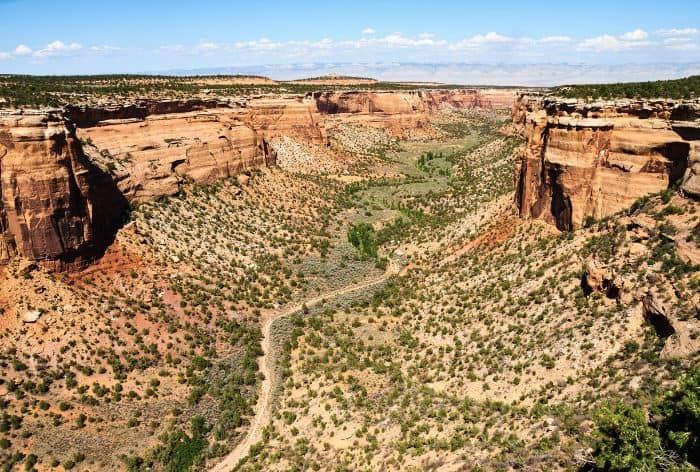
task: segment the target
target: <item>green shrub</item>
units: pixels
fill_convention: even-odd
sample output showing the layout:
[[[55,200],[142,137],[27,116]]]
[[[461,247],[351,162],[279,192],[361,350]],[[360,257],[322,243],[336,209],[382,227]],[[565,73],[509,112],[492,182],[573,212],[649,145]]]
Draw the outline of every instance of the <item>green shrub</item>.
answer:
[[[378,247],[374,234],[374,229],[370,224],[363,222],[355,224],[348,229],[348,240],[359,252],[362,257],[368,259],[377,259]]]
[[[622,402],[611,405],[607,403],[597,410],[594,418],[597,428],[595,435],[596,444],[594,449],[595,467],[600,470],[613,471],[648,471],[657,470],[657,466],[665,456],[658,431],[649,426],[645,411]]]
[[[665,446],[677,452],[681,458],[700,468],[700,369],[696,368],[680,383],[679,387],[664,398],[659,407],[659,413],[663,419],[659,423],[659,430],[664,441]]]

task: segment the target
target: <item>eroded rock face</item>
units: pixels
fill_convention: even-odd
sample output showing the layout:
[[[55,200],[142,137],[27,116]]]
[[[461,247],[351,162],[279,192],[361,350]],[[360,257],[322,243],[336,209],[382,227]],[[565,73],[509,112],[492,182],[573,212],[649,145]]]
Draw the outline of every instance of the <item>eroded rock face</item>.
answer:
[[[585,271],[583,281],[586,292],[591,292],[595,291],[604,293],[610,298],[620,298],[624,285],[624,281],[620,276],[615,274],[604,264],[594,258],[589,258],[585,264]]]
[[[334,116],[366,126],[384,128],[391,136],[404,137],[410,130],[418,130],[428,127],[430,116],[447,106],[462,110],[478,108],[487,109],[510,109],[516,96],[515,89],[458,89],[452,90],[379,91],[375,92],[360,91],[340,92],[320,92],[312,94],[320,114]]]
[[[700,102],[678,103],[662,101],[642,101],[626,100],[615,102],[587,103],[583,101],[539,97],[521,96],[513,108],[513,120],[521,129],[527,141],[520,154],[516,166],[516,201],[522,217],[542,218],[563,230],[580,228],[588,217],[599,219],[613,214],[630,206],[636,199],[665,189],[680,180],[686,192],[693,193],[698,183],[697,144],[694,140],[700,139],[700,134],[694,134],[691,120],[700,120]],[[683,134],[674,117],[682,117],[685,121]]]
[[[313,94],[319,110],[323,114],[362,113],[383,113],[392,115],[406,113],[424,113],[435,112],[445,105],[449,105],[461,109],[479,108],[492,109],[507,109],[511,107],[515,97],[515,91],[506,89],[500,90],[486,89],[482,90],[472,89],[458,89],[456,90],[431,90],[371,92],[360,91],[340,92],[320,92]]]
[[[76,263],[85,256],[93,254],[102,235],[94,226],[94,190],[99,179],[82,153],[71,124],[65,120],[59,111],[27,113],[7,113],[0,115],[0,228],[2,235],[0,242],[0,261],[8,261],[14,254],[30,260],[51,261],[58,265]]]
[[[112,174],[120,191],[130,203],[142,202],[164,195],[172,195],[178,192],[185,181],[207,184],[221,178],[234,176],[244,170],[274,161],[274,156],[269,153],[263,139],[257,135],[256,131],[239,119],[237,115],[226,110],[217,110],[149,116],[142,120],[117,123],[103,121],[97,126],[78,130],[78,134],[85,143],[85,151],[93,161]]]
[[[110,110],[98,116],[110,118],[78,131],[62,111],[28,111],[2,114],[0,124],[0,231],[0,263],[5,263],[15,256],[42,263],[50,269],[62,270],[80,267],[102,253],[111,242],[129,204],[176,193],[185,181],[205,184],[275,160],[274,156],[258,133],[235,115],[220,116],[218,109],[136,117],[113,118]]]

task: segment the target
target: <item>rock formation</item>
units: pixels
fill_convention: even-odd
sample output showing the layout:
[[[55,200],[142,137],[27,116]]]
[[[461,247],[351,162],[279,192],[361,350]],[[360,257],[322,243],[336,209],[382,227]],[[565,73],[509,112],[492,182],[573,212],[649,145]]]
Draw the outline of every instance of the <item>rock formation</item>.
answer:
[[[588,292],[596,291],[604,293],[610,298],[620,298],[621,292],[624,286],[624,282],[619,275],[615,275],[611,269],[594,258],[589,258],[585,264],[585,271],[583,279],[585,291]]]
[[[215,110],[149,116],[141,120],[99,122],[96,126],[78,130],[78,135],[85,144],[84,149],[93,161],[112,174],[121,193],[131,202],[142,202],[163,195],[172,195],[178,192],[182,183],[186,181],[207,184],[224,177],[231,177],[244,170],[274,161],[274,157],[269,152],[262,137],[230,110]]]
[[[638,198],[661,191],[679,181],[687,194],[698,195],[700,165],[698,152],[700,101],[686,102],[627,100],[588,103],[582,100],[572,100],[524,95],[519,97],[513,108],[513,117],[527,141],[516,162],[516,202],[522,216],[544,219],[565,231],[582,226],[586,218],[603,218],[628,207]]]
[[[6,262],[15,254],[27,259],[55,262],[58,266],[92,256],[98,247],[106,241],[106,231],[114,214],[102,205],[107,204],[119,212],[118,204],[109,197],[109,179],[99,173],[83,154],[71,123],[64,119],[60,111],[7,113],[0,115],[0,228],[2,235],[0,242],[0,262]],[[100,223],[100,230],[95,229],[95,214],[98,210],[101,214],[97,219]],[[96,205],[96,192],[104,194]]]
[[[677,319],[661,299],[657,293],[649,292],[642,300],[644,319],[652,326],[659,337],[665,340],[661,354],[662,358],[685,357],[697,351],[699,343],[691,337],[687,324]]]
[[[507,108],[515,94],[512,90],[456,90],[368,92],[337,92],[310,94],[160,101],[144,100],[132,103],[97,106],[69,106],[62,110],[22,111],[0,111],[0,264],[16,256],[58,269],[82,265],[103,251],[111,241],[128,205],[179,192],[184,181],[207,185],[222,177],[231,177],[247,169],[276,162],[270,142],[273,138],[290,137],[315,145],[328,145],[325,121],[342,114],[369,125],[387,128],[399,134],[428,124],[428,115],[447,105],[459,108]]]
[[[411,130],[422,129],[428,127],[430,115],[447,106],[457,109],[483,108],[488,109],[510,109],[516,96],[514,89],[456,89],[454,90],[423,90],[372,92],[357,91],[343,92],[319,92],[313,94],[319,113],[366,126],[383,128],[392,136],[403,137]]]

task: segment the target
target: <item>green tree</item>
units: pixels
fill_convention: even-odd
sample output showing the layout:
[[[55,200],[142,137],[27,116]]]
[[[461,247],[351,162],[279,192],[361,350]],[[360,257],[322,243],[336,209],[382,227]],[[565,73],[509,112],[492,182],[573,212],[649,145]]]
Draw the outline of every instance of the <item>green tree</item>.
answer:
[[[666,446],[678,453],[681,458],[700,468],[700,369],[694,368],[685,379],[681,381],[677,389],[666,395],[658,408],[662,418],[659,422],[659,430]]]
[[[361,256],[368,259],[377,259],[378,247],[374,234],[374,229],[369,223],[361,222],[351,226],[348,230],[348,241],[356,248],[357,248]]]
[[[649,426],[645,412],[638,408],[628,405],[623,402],[619,402],[611,405],[606,403],[596,411],[594,419],[596,424],[594,456],[596,469],[610,471],[655,471],[661,463],[665,462],[666,454],[662,447],[661,438],[657,430]]]

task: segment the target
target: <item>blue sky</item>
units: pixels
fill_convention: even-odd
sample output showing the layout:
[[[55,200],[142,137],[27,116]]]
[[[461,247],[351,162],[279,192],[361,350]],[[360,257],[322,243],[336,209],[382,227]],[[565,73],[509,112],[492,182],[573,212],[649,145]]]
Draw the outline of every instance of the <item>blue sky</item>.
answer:
[[[352,2],[203,0],[197,1],[88,1],[0,0],[2,31],[0,39],[0,72],[48,74],[134,72],[267,64],[408,62],[507,64],[568,63],[572,64],[683,63],[700,61],[700,4],[698,0],[638,1],[481,1],[475,2],[436,0],[427,2],[405,1],[356,0]]]

